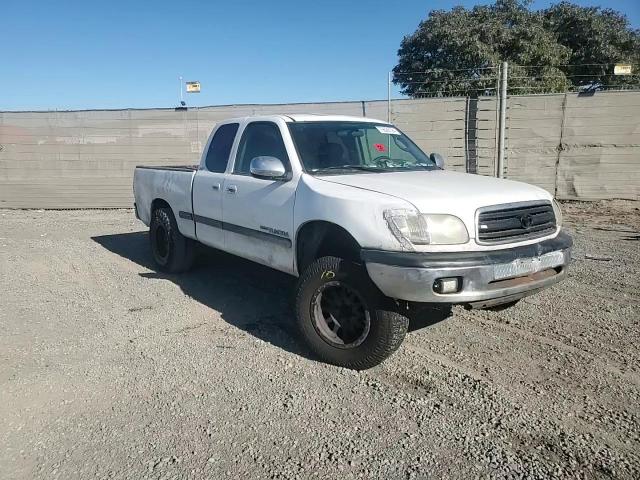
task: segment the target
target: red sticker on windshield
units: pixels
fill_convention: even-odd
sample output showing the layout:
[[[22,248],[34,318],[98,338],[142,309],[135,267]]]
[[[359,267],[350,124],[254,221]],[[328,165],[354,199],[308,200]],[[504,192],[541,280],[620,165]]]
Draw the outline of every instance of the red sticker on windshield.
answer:
[[[384,152],[386,149],[385,145],[383,144],[378,143],[373,146],[375,147],[377,151],[382,152]]]

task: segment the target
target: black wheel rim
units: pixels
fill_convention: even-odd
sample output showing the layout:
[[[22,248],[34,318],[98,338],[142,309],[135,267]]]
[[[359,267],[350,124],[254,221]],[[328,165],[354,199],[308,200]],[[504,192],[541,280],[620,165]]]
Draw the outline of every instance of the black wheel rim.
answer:
[[[347,349],[357,347],[367,338],[370,328],[370,315],[362,298],[353,288],[339,281],[324,283],[314,294],[311,304],[311,314],[315,329],[324,341],[335,347]]]
[[[168,233],[164,227],[159,224],[156,228],[154,238],[154,245],[156,253],[159,259],[165,260],[168,256],[169,252],[169,237]]]

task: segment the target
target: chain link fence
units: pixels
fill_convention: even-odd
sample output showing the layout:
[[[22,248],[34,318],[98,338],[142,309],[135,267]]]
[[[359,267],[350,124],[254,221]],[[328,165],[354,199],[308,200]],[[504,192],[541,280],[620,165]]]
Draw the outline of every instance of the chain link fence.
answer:
[[[626,73],[616,74],[616,64],[567,64],[554,66],[542,65],[527,65],[509,64],[505,63],[501,64],[461,69],[446,69],[438,68],[421,71],[391,71],[389,77],[389,97],[391,101],[392,84],[400,85],[403,96],[414,98],[437,98],[466,96],[473,97],[496,96],[500,94],[500,79],[504,69],[507,68],[507,95],[561,93],[585,93],[605,91],[638,90],[640,86],[639,64],[625,64],[631,70]]]
[[[587,94],[602,91],[624,91],[640,89],[640,75],[634,73],[615,75],[616,64],[567,64],[553,67],[539,65],[535,66],[509,65],[507,94],[512,95],[559,93],[582,93]],[[632,72],[637,72],[640,65],[636,64],[628,64]]]

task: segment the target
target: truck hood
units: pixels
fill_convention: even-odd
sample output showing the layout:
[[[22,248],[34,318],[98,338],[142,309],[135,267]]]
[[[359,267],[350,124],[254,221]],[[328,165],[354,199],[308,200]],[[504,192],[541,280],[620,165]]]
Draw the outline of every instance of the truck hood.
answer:
[[[441,170],[355,174],[317,177],[325,181],[386,194],[406,200],[423,213],[439,213],[456,215],[464,221],[471,237],[473,235],[476,210],[482,207],[517,202],[541,200],[552,201],[552,196],[545,190],[525,183],[485,176]]]

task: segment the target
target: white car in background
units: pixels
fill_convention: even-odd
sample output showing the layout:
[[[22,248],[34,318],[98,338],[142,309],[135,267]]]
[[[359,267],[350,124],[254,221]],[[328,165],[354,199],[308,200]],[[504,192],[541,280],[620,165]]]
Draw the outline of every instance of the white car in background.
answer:
[[[511,304],[565,278],[570,258],[571,238],[561,230],[561,209],[546,190],[523,183],[444,170],[442,157],[435,153],[427,155],[393,125],[374,119],[341,116],[277,115],[232,119],[219,123],[211,134],[198,167],[137,167],[134,182],[136,216],[150,227],[150,246],[159,270],[183,273],[193,264],[195,241],[297,276],[295,313],[300,333],[313,352],[324,361],[349,368],[364,369],[380,363],[400,346],[409,325],[404,313],[412,303],[462,304],[481,308]]]

